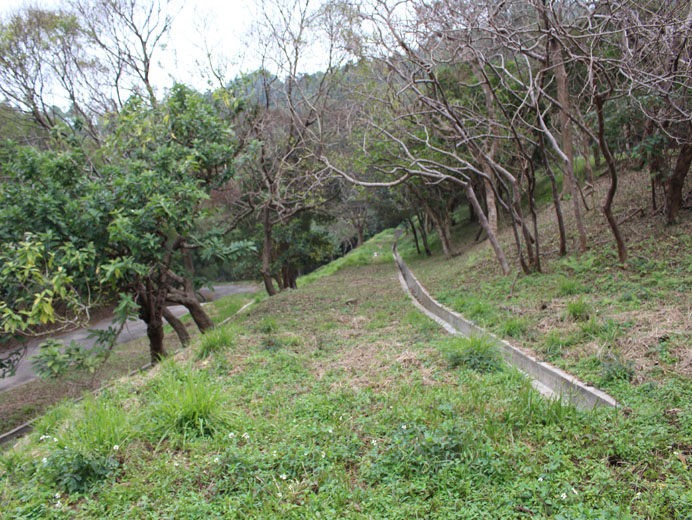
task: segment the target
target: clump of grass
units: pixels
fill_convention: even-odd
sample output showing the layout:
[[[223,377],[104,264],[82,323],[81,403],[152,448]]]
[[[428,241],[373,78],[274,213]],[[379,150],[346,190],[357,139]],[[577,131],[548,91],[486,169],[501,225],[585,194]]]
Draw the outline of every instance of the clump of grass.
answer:
[[[567,303],[567,313],[570,318],[574,321],[585,321],[589,319],[590,312],[589,305],[584,299],[581,298],[575,301]]]
[[[504,362],[499,348],[495,342],[484,336],[472,336],[468,337],[455,337],[446,350],[445,354],[449,364],[450,368],[462,367],[471,369],[481,373],[486,373],[501,370],[504,366]]]
[[[496,311],[494,307],[487,302],[475,297],[465,296],[458,296],[453,303],[453,308],[467,317],[482,324],[486,324],[493,321],[496,316]]]
[[[582,292],[582,288],[578,281],[572,278],[564,278],[560,281],[559,290],[559,294],[562,296],[572,296]]]
[[[207,370],[196,370],[191,366],[178,367],[172,362],[165,366],[155,384],[151,417],[153,424],[153,430],[161,440],[177,433],[184,438],[212,436],[227,425],[229,417],[224,410],[224,397],[220,388],[211,378]]]
[[[514,338],[518,338],[524,335],[528,329],[528,325],[527,321],[523,318],[511,318],[504,321],[501,326],[501,333],[506,336]]]
[[[202,335],[198,351],[196,355],[197,359],[205,359],[214,353],[233,346],[234,342],[235,332],[232,327],[225,326],[227,327],[219,327],[206,332]]]
[[[270,334],[275,332],[279,329],[275,319],[270,316],[266,316],[262,321],[259,327],[259,331],[265,334]]]
[[[583,324],[580,327],[585,337],[598,340],[603,346],[613,346],[617,338],[623,334],[623,324],[617,322],[611,319],[606,320],[604,323],[601,323],[593,317]]]
[[[124,445],[132,432],[131,423],[132,413],[127,414],[120,405],[109,399],[96,400],[88,395],[81,407],[81,417],[72,423],[63,431],[54,431],[58,438],[43,434],[40,439],[51,446],[50,454],[44,459],[42,469],[44,476],[66,492],[85,492],[94,485],[116,472],[119,466],[117,455]]]
[[[552,330],[543,338],[543,351],[550,360],[560,355],[563,349],[566,345],[566,340],[564,336],[560,331]]]
[[[619,354],[608,350],[600,359],[601,365],[601,375],[603,382],[610,382],[620,380],[631,381],[634,375],[634,365],[632,361],[625,359]]]

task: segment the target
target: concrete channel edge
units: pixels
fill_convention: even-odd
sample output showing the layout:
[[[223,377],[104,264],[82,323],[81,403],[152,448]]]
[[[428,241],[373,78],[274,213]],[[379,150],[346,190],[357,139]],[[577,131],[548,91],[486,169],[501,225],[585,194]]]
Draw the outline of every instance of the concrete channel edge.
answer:
[[[393,255],[398,268],[400,280],[404,288],[416,305],[420,309],[449,332],[469,336],[485,336],[496,342],[501,349],[506,361],[531,378],[533,386],[541,393],[548,396],[559,396],[581,408],[590,409],[601,406],[618,407],[618,402],[611,396],[595,387],[582,382],[562,370],[547,363],[539,361],[532,356],[480,327],[466,318],[436,301],[415,277],[398,253],[395,242],[392,248]]]

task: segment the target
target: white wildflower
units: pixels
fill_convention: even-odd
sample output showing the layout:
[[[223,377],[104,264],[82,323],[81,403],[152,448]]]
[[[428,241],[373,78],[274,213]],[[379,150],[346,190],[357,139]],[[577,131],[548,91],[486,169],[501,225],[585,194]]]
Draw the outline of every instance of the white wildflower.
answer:
[[[176,461],[173,463],[174,467],[178,467],[179,466],[179,462]]]
[[[48,461],[46,457],[43,457],[42,459],[42,463],[45,464],[47,464]]]
[[[279,456],[278,455],[276,450],[274,450],[273,452],[272,450],[272,455],[275,457]]]
[[[374,446],[378,445],[377,444],[377,440],[373,439],[372,438],[371,443]]]
[[[543,477],[539,477],[538,480],[538,482],[543,482],[544,478],[543,480]]]
[[[219,463],[220,461],[219,457],[215,457],[214,459],[214,463]]]
[[[287,479],[287,475],[285,474],[281,474],[280,477],[280,479],[285,480]]]
[[[278,492],[277,495],[280,499],[282,496],[283,496],[281,492]]]
[[[235,437],[235,433],[234,432],[230,432],[228,435],[229,440],[230,439],[233,439]]]
[[[572,491],[575,495],[578,495],[578,492],[577,491],[573,486]]]
[[[249,440],[250,436],[247,432],[244,432],[242,436],[245,440]]]
[[[59,492],[54,495],[54,496],[56,499],[60,499],[61,497],[61,492],[60,494]]]
[[[400,427],[404,430],[408,429],[407,428],[407,427],[405,424]]]
[[[324,458],[326,457],[326,455],[325,451],[322,451],[321,453],[321,457]]]
[[[113,446],[113,450],[116,451],[120,450],[119,449],[119,444],[118,446],[117,444]]]
[[[53,440],[56,444],[58,441],[58,439],[54,437]]]
[[[58,500],[55,505],[56,508],[58,508],[62,507],[62,503],[61,500]]]
[[[328,431],[329,434],[333,434],[333,429],[330,428]]]
[[[562,493],[561,496],[561,497],[564,501],[567,497],[566,493]]]

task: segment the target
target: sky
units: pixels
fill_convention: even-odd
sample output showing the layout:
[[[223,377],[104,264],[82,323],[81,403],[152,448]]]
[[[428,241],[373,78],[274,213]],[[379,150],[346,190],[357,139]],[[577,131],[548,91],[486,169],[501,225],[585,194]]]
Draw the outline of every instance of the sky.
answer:
[[[225,57],[229,63],[228,72],[229,79],[241,72],[251,70],[257,64],[250,51],[248,32],[252,24],[254,6],[252,0],[202,0],[188,1],[178,0],[178,5],[183,4],[174,20],[166,49],[158,55],[153,73],[153,79],[158,91],[172,84],[174,79],[199,89],[208,88],[208,81],[197,65],[200,61],[204,62],[204,38],[215,52]],[[61,0],[34,0],[30,2],[23,0],[0,0],[0,17],[27,4],[48,8],[56,7],[61,4]]]

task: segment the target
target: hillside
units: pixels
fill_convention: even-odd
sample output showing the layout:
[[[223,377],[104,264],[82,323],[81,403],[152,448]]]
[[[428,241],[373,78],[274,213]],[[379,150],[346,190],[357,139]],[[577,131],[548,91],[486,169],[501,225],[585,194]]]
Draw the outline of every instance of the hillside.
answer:
[[[689,382],[668,371],[640,382],[640,369],[629,383],[618,377],[604,381],[610,392],[627,403],[627,409],[584,411],[539,397],[521,375],[503,366],[482,341],[450,338],[414,308],[401,289],[389,251],[393,233],[384,232],[335,265],[325,267],[298,289],[264,300],[151,373],[121,381],[97,399],[53,409],[40,422],[35,432],[2,456],[0,495],[7,518],[471,518],[685,518],[692,514],[692,496],[688,462],[692,444]],[[505,327],[514,312],[520,325],[504,332],[531,346],[541,344],[525,303],[542,294],[541,284],[555,283],[564,271],[517,279],[512,299],[506,299],[513,280],[495,277],[482,247],[444,264],[436,258],[411,263],[421,278],[467,313],[475,308],[488,310],[487,324]],[[576,287],[605,269],[594,263],[581,271]],[[598,301],[607,295],[601,282],[583,296]],[[600,321],[573,322],[564,317],[562,328],[596,326]],[[485,283],[468,280],[476,268],[488,275]],[[506,311],[507,318],[495,322],[488,313]],[[587,255],[561,262],[581,266]]]

